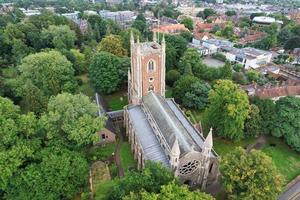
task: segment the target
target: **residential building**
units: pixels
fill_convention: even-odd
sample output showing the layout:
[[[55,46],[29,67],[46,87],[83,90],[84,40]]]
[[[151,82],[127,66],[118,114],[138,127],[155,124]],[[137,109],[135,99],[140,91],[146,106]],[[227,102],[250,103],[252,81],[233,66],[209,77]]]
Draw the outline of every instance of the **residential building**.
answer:
[[[240,49],[236,48],[232,48],[227,52],[224,53],[224,54],[229,61],[231,61],[239,63],[245,66],[245,69],[249,69],[251,68],[255,69],[260,67],[260,66],[271,62],[272,54],[273,53],[257,49],[251,47],[247,47],[247,48]]]
[[[152,42],[139,43],[138,39],[136,43],[131,35],[131,68],[128,74],[128,87],[129,105],[125,107],[124,114],[124,123],[126,128],[126,132],[139,169],[143,168],[147,160],[150,160],[161,163],[172,170],[175,176],[182,182],[191,186],[201,186],[203,189],[217,180],[219,175],[219,160],[217,155],[213,148],[212,129],[205,139],[202,134],[189,120],[177,105],[173,99],[165,99],[165,53],[166,45],[163,37],[161,44],[157,43],[156,33]]]
[[[250,31],[250,33],[245,35],[245,36],[240,39],[238,43],[244,45],[249,43],[253,43],[258,41],[264,38],[267,34],[263,32],[259,31]]]
[[[122,28],[126,28],[131,26],[136,17],[136,14],[132,11],[118,11],[114,12],[106,10],[103,10],[99,11],[100,16],[105,19],[110,19],[114,21],[119,24]]]

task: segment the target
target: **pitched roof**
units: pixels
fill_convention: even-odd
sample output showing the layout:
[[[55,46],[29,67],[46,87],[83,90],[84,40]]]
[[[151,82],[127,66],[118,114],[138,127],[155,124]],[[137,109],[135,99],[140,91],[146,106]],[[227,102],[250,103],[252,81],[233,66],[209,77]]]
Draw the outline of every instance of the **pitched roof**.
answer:
[[[158,28],[156,28],[152,29],[152,32],[169,33],[175,33],[179,32],[190,31],[182,24],[171,24],[169,25],[163,25]]]

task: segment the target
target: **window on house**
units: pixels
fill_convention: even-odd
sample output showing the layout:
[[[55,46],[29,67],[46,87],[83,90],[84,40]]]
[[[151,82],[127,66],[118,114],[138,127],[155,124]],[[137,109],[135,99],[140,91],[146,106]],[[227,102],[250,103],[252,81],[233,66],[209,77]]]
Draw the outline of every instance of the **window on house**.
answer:
[[[148,63],[148,70],[149,72],[153,72],[155,69],[154,61],[152,60],[151,59]]]

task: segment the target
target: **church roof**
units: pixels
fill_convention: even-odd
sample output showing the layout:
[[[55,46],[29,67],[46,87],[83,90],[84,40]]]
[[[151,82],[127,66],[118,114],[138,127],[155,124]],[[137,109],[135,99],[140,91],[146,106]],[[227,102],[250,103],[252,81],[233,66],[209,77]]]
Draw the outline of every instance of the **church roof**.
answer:
[[[140,105],[136,105],[138,106],[128,106],[129,119],[130,118],[136,134],[136,136],[137,136],[142,148],[146,160],[151,160],[160,162],[166,165],[167,166],[169,166],[169,161],[153,131],[147,119],[147,118]]]
[[[189,121],[184,114],[178,107],[174,101],[169,99],[167,100],[159,95],[155,94],[154,92],[150,92],[148,95],[143,98],[144,105],[146,106],[154,119],[161,132],[163,136],[166,140],[170,148],[172,147],[176,138],[178,139],[180,149],[181,153],[186,153],[192,150],[201,152],[203,147],[204,141],[205,140]],[[216,156],[215,152],[212,151],[212,155]]]

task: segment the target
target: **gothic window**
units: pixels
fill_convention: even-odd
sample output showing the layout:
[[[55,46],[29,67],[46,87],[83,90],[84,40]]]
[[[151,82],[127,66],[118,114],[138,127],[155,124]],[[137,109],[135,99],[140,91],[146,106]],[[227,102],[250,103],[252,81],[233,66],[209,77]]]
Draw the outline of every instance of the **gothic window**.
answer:
[[[181,166],[179,169],[179,173],[182,175],[187,175],[191,174],[196,171],[197,168],[199,167],[200,163],[198,160],[192,160],[190,161],[189,161]]]
[[[148,89],[149,92],[154,90],[154,86],[152,85],[150,85]]]
[[[155,71],[155,64],[153,60],[150,60],[148,63],[148,72],[152,72]]]

